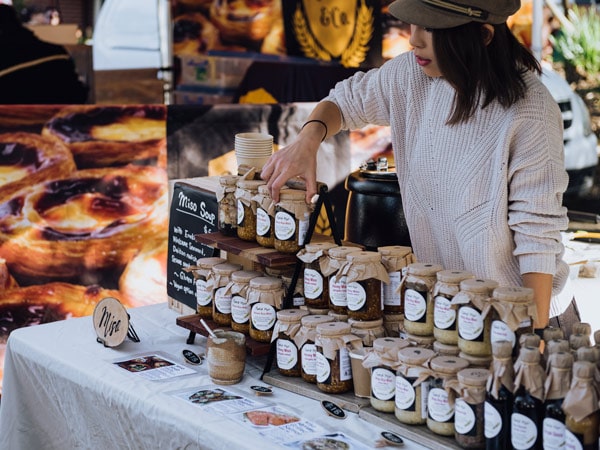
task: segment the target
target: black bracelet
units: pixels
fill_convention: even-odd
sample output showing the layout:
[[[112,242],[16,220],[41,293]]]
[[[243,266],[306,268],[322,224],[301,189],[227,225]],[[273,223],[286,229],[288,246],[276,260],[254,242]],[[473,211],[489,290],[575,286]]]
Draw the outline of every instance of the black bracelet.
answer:
[[[328,132],[328,128],[326,123],[324,121],[317,119],[311,119],[304,123],[301,129],[301,130],[305,128],[304,127],[310,123],[320,123],[325,129],[325,133],[321,141],[322,142],[324,141],[327,136]]]

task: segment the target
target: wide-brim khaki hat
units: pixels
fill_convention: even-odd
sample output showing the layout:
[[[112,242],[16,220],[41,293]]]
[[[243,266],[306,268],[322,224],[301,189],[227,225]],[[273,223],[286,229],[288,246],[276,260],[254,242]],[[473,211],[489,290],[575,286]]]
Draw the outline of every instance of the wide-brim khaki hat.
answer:
[[[510,15],[514,14],[520,7],[520,0],[461,0],[457,1],[441,0],[395,0],[389,7],[389,12],[398,19],[406,23],[434,29],[451,28],[475,21],[483,23],[498,24],[504,23]]]

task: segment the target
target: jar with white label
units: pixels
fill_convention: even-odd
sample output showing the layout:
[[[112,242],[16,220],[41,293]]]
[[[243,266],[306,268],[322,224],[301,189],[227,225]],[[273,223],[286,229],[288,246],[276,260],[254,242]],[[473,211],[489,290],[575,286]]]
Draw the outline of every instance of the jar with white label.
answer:
[[[274,248],[274,231],[275,209],[275,204],[271,198],[268,186],[265,184],[258,186],[258,193],[253,198],[257,205],[256,212],[256,242],[261,246],[269,248]]]
[[[315,341],[316,351],[316,385],[321,391],[329,393],[339,394],[353,390],[353,384],[350,355],[346,343],[350,340],[359,339],[350,333],[350,324],[342,322],[328,322],[317,325],[317,332]]]
[[[436,282],[433,289],[433,300],[434,304],[433,321],[434,325],[433,334],[438,341],[444,344],[457,345],[458,341],[458,334],[456,320],[456,307],[452,305],[452,301],[455,295],[459,293],[461,281],[474,278],[473,274],[467,271],[451,270],[442,270],[436,273]]]
[[[217,325],[225,327],[230,327],[231,323],[231,316],[232,296],[227,290],[227,286],[230,282],[230,278],[233,273],[242,269],[242,265],[228,262],[212,266],[209,277],[212,281],[213,292],[212,296],[213,300],[212,305],[212,319]]]
[[[426,423],[429,430],[437,434],[445,436],[454,436],[455,431],[454,416],[455,416],[454,401],[457,395],[456,389],[457,375],[460,370],[467,368],[468,362],[462,358],[450,356],[437,356],[430,361],[430,367],[433,372],[432,376],[429,380],[429,389],[427,403],[428,414]]]
[[[437,280],[436,273],[444,269],[441,265],[426,263],[413,263],[408,266],[406,276],[403,283],[405,289],[404,296],[404,327],[407,333],[419,336],[433,336],[433,288]]]
[[[257,195],[259,186],[267,183],[262,180],[254,180],[238,179],[236,186],[236,190],[235,194],[237,202],[237,235],[240,239],[253,242],[256,241],[256,217],[257,205],[253,198]]]
[[[507,340],[513,342],[513,356],[517,355],[519,347],[518,345],[520,334],[533,333],[533,320],[532,318],[535,314],[535,304],[533,298],[534,293],[533,289],[519,286],[500,286],[494,289],[492,297],[492,301],[494,305],[498,304],[498,307],[494,306],[490,333],[491,343],[500,340]]]
[[[400,365],[396,372],[395,389],[395,407],[394,412],[396,417],[401,423],[413,425],[425,424],[427,417],[427,401],[429,389],[428,378],[434,374],[427,366],[427,362],[434,358],[435,354],[433,350],[419,347],[407,347],[398,351],[398,358]]]
[[[319,242],[317,243],[310,243],[306,244],[305,248],[298,252],[297,256],[303,264],[303,275],[304,299],[306,307],[321,309],[328,309],[329,303],[329,287],[326,279],[321,270],[321,264],[327,257],[328,250],[336,246],[335,242]]]
[[[345,276],[339,275],[338,277],[338,272],[345,263],[347,255],[353,252],[360,251],[360,248],[351,246],[337,246],[329,249],[327,253],[327,258],[322,261],[321,268],[322,274],[326,277],[329,288],[329,309],[333,312],[339,314],[347,315],[347,281]]]
[[[305,382],[316,384],[316,348],[315,344],[316,334],[316,328],[318,324],[333,322],[333,318],[327,315],[306,315],[301,318],[301,328],[296,337],[296,342],[300,350],[301,372],[301,377]]]
[[[283,284],[280,278],[262,276],[254,278],[250,280],[247,292],[247,300],[251,306],[249,334],[251,338],[259,342],[263,342],[267,343],[271,342],[273,331],[277,318],[277,313],[282,307],[284,292]]]
[[[371,389],[370,404],[376,410],[389,413],[394,412],[395,404],[395,384],[396,372],[399,366],[398,351],[411,345],[407,340],[400,338],[384,337],[374,340],[373,347],[366,350],[362,365],[371,371]]]
[[[349,319],[369,321],[383,319],[383,307],[381,299],[381,282],[389,282],[389,277],[385,268],[381,262],[381,253],[370,251],[358,251],[346,254],[346,262],[340,269],[337,276],[346,276],[346,290],[348,313]]]
[[[361,321],[353,319],[348,319],[347,321],[351,327],[351,333],[361,339],[364,347],[372,347],[375,340],[379,338],[385,337],[385,330],[383,326],[383,319],[380,319],[372,321]]]
[[[297,309],[286,309],[277,312],[277,319],[271,340],[276,341],[276,362],[279,373],[284,376],[297,377],[301,376],[301,366],[299,348],[299,338],[298,334],[301,328],[301,318],[308,315],[308,311]]]
[[[226,294],[231,295],[231,330],[247,334],[249,333],[249,327],[251,307],[247,299],[247,292],[250,280],[263,275],[260,271],[239,270],[232,273],[230,277],[230,281],[226,287]]]
[[[455,440],[462,448],[473,449],[480,449],[485,448],[486,443],[484,431],[484,409],[486,394],[486,384],[491,372],[487,369],[483,368],[473,368],[469,367],[458,372],[457,377],[459,383],[460,395],[456,400],[454,405],[455,413]]]
[[[211,273],[211,269],[214,265],[226,263],[226,259],[218,257],[205,257],[203,258],[199,258],[196,266],[191,266],[186,269],[186,271],[191,271],[194,277],[194,282],[196,290],[196,300],[197,304],[196,311],[203,319],[212,319],[212,296],[213,294],[212,281],[207,279]]]
[[[460,282],[460,291],[453,297],[452,304],[458,306],[457,319],[457,325],[458,337],[457,344],[460,350],[465,353],[474,356],[488,356],[492,355],[491,332],[492,314],[489,307],[490,301],[494,290],[498,285],[497,281],[482,279],[467,279]]]
[[[411,247],[403,246],[394,245],[378,247],[377,250],[382,256],[382,262],[388,272],[390,283],[382,283],[382,296],[385,313],[400,314],[404,312],[401,300],[402,296],[402,291],[400,284],[403,277],[403,273],[408,265],[414,262],[414,255]]]
[[[219,177],[219,186],[215,189],[215,194],[218,204],[218,230],[223,234],[227,236],[237,236],[237,202],[235,194],[238,177],[233,175],[228,175]]]
[[[285,189],[280,191],[280,201],[276,205],[275,209],[274,238],[274,246],[275,250],[285,253],[297,253],[305,244],[304,240],[308,229],[309,221],[312,208],[305,200],[306,194],[305,190]]]

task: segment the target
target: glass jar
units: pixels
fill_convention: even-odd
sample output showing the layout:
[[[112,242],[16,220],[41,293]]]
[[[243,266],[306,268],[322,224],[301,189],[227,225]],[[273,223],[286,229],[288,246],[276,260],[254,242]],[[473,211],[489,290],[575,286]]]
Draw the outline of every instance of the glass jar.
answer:
[[[250,280],[263,275],[260,271],[254,271],[241,270],[231,273],[230,280],[226,288],[226,292],[231,296],[231,327],[233,331],[241,332],[245,334],[249,334],[249,327],[251,307],[247,299],[247,292]]]
[[[588,361],[575,361],[573,365],[573,378],[570,389],[567,393],[563,401],[562,408],[566,415],[565,423],[566,425],[566,448],[571,449],[598,449],[599,427],[600,420],[597,389],[595,387],[594,377],[597,369],[594,364]]]
[[[405,289],[404,296],[404,327],[407,333],[419,336],[433,336],[433,288],[436,281],[436,273],[444,269],[441,265],[425,263],[411,263],[407,269],[407,274],[403,284]]]
[[[499,303],[499,307],[494,307],[492,315],[492,321],[490,333],[490,338],[492,343],[498,340],[507,340],[513,342],[513,356],[517,356],[520,334],[533,333],[533,322],[532,317],[535,313],[535,304],[533,300],[534,290],[529,288],[516,286],[501,286],[494,289],[492,297],[492,302]]]
[[[393,337],[401,337],[404,332],[404,328],[403,324],[404,320],[404,314],[392,314],[384,312],[383,325],[385,330],[386,336]]]
[[[433,349],[436,354],[440,356],[459,356],[460,350],[457,345],[444,344],[438,341],[434,341],[433,345]]]
[[[229,284],[232,273],[241,270],[242,265],[228,262],[212,266],[210,275],[209,276],[212,280],[213,293],[212,296],[213,300],[212,305],[212,319],[217,325],[225,327],[230,327],[231,323],[231,316],[232,296],[227,290],[227,285]]]
[[[361,250],[357,247],[347,246],[338,246],[328,249],[327,258],[323,260],[321,267],[322,273],[327,279],[327,283],[329,287],[329,309],[335,313],[347,315],[347,282],[346,277],[337,274],[341,267],[345,264],[347,254]]]
[[[546,372],[548,375],[545,385],[545,390],[544,413],[542,434],[543,448],[549,450],[556,450],[564,448],[566,436],[566,428],[565,423],[566,417],[562,407],[563,400],[569,389],[571,383],[573,360],[573,355],[569,352],[558,352],[551,354],[547,364]]]
[[[256,214],[256,242],[261,246],[269,248],[274,248],[274,227],[275,205],[270,195],[268,186],[266,184],[258,186],[258,193],[253,198],[257,205]]]
[[[403,314],[404,310],[401,300],[402,296],[401,281],[403,277],[403,273],[408,265],[414,262],[414,257],[411,247],[394,245],[392,246],[386,246],[378,247],[377,250],[382,256],[382,262],[388,273],[390,283],[382,283],[382,294],[384,313]]]
[[[251,306],[249,336],[256,341],[268,343],[272,341],[273,329],[277,319],[277,311],[280,310],[283,302],[284,290],[282,282],[280,278],[262,276],[254,278],[250,280],[247,292],[247,300]]]
[[[458,305],[457,324],[458,337],[457,344],[463,353],[475,356],[490,356],[492,352],[491,329],[492,315],[489,311],[490,298],[492,297],[494,289],[498,286],[497,282],[492,280],[478,279],[467,279],[460,282],[460,292],[453,298],[452,305]]]
[[[519,347],[530,347],[539,348],[541,343],[541,339],[540,336],[535,333],[525,333],[520,335],[519,340]]]
[[[301,371],[301,377],[305,382],[316,384],[316,348],[315,344],[316,334],[316,329],[318,324],[333,322],[333,318],[327,315],[306,315],[301,318],[301,329],[297,336],[297,344],[300,349]]]
[[[277,312],[277,321],[273,333],[272,340],[277,340],[276,347],[276,361],[278,370],[281,375],[292,377],[299,377],[301,374],[301,366],[298,342],[296,338],[301,328],[301,318],[308,315],[308,311],[297,309],[286,309]]]
[[[297,253],[304,245],[304,239],[308,230],[309,221],[312,208],[305,200],[306,194],[305,190],[286,189],[280,190],[280,201],[276,205],[275,209],[274,236],[274,249],[283,253]]]
[[[296,283],[291,294],[292,296],[292,306],[295,308],[301,307],[305,305],[304,288],[304,281],[302,277],[298,276]],[[280,277],[282,279],[285,291],[287,296],[291,287],[293,276],[293,271],[282,274]]]
[[[350,334],[350,324],[342,322],[328,322],[318,324],[315,342],[316,350],[316,382],[317,386],[321,391],[329,393],[338,394],[344,393],[353,389],[353,383],[350,356],[346,344],[346,339],[357,339]]]
[[[514,371],[512,355],[512,343],[508,341],[497,341],[492,345],[493,361],[491,367],[491,375],[487,388],[486,401],[484,410],[485,420],[485,426],[486,448],[492,450],[504,450],[511,447],[510,428],[510,420],[512,412],[514,383]]]
[[[487,356],[475,356],[467,354],[463,352],[459,352],[458,356],[468,361],[470,367],[489,368],[490,365],[493,359],[491,355]]]
[[[437,356],[430,360],[430,367],[433,372],[432,376],[429,380],[429,389],[427,403],[428,412],[426,424],[428,429],[434,433],[445,436],[454,436],[455,431],[454,418],[454,399],[457,393],[450,387],[456,383],[458,371],[467,368],[468,362],[462,358],[449,356]]]
[[[386,270],[381,261],[381,253],[370,251],[358,251],[346,254],[346,262],[339,271],[337,276],[346,276],[346,283],[348,315],[349,319],[369,321],[383,319],[383,311],[381,299],[381,282],[389,282],[389,278]]]
[[[243,240],[252,242],[256,242],[256,217],[257,205],[253,198],[257,195],[259,186],[267,183],[262,180],[254,180],[238,179],[235,194],[237,201],[237,237]]]
[[[435,336],[425,336],[413,335],[409,333],[405,333],[404,337],[408,340],[414,345],[424,348],[432,349],[435,342]]]
[[[342,314],[336,313],[330,310],[329,310],[327,314],[328,315],[333,318],[334,321],[343,322],[348,322],[348,315],[346,314]]]
[[[195,281],[197,306],[196,310],[202,319],[212,319],[212,297],[213,293],[212,282],[208,279],[211,272],[211,268],[215,265],[224,263],[228,260],[218,257],[207,257],[198,259],[196,266],[190,267],[187,269],[193,273]]]
[[[311,308],[317,308],[326,309],[329,305],[329,287],[326,279],[322,273],[321,268],[322,261],[326,259],[328,250],[337,245],[332,242],[320,242],[316,243],[307,243],[304,249],[300,250],[297,254],[298,259],[303,262],[303,281],[305,305]]]
[[[475,368],[469,367],[458,372],[457,377],[461,394],[455,403],[455,440],[462,448],[473,449],[480,449],[485,448],[486,443],[484,431],[484,412],[486,393],[486,384],[491,372],[487,369],[483,368]]]
[[[364,347],[372,347],[375,340],[385,336],[385,331],[383,325],[383,319],[380,319],[372,321],[360,321],[349,318],[347,322],[350,324],[352,334],[361,338]]]
[[[396,372],[395,391],[395,406],[394,410],[395,416],[401,423],[412,425],[426,424],[427,414],[428,380],[432,373],[430,369],[426,367],[426,363],[436,356],[433,350],[417,347],[407,347],[398,351],[398,359],[400,366]]]
[[[434,305],[433,318],[433,334],[438,341],[444,344],[457,345],[458,339],[458,334],[456,322],[456,309],[451,304],[454,297],[459,292],[461,281],[474,278],[473,274],[467,271],[449,270],[442,270],[436,273],[436,282],[432,291]]]
[[[235,194],[238,177],[233,175],[219,177],[219,185],[215,191],[216,198],[218,203],[218,230],[223,234],[227,236],[237,236],[237,202]]]

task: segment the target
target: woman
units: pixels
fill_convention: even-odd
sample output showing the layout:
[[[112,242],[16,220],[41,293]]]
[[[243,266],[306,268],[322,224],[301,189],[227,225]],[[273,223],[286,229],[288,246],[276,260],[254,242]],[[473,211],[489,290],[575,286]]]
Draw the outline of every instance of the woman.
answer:
[[[279,190],[288,179],[297,176],[306,180],[308,201],[316,192],[316,155],[321,141],[343,129],[357,129],[369,124],[390,125],[396,168],[413,249],[419,261],[441,264],[446,269],[465,270],[507,286],[522,285],[533,289],[538,314],[533,327],[540,330],[548,325],[561,326],[569,335],[571,323],[579,318],[571,295],[564,289],[569,270],[562,257],[564,251],[559,232],[568,226],[566,210],[562,205],[562,194],[568,182],[563,160],[562,121],[558,106],[538,78],[540,65],[528,50],[520,45],[506,25],[506,19],[520,7],[520,0],[456,0],[397,0],[389,6],[390,14],[411,25],[410,43],[413,49],[366,73],[359,73],[337,84],[326,98],[317,105],[294,142],[273,155],[261,171],[274,199],[278,200]]]

